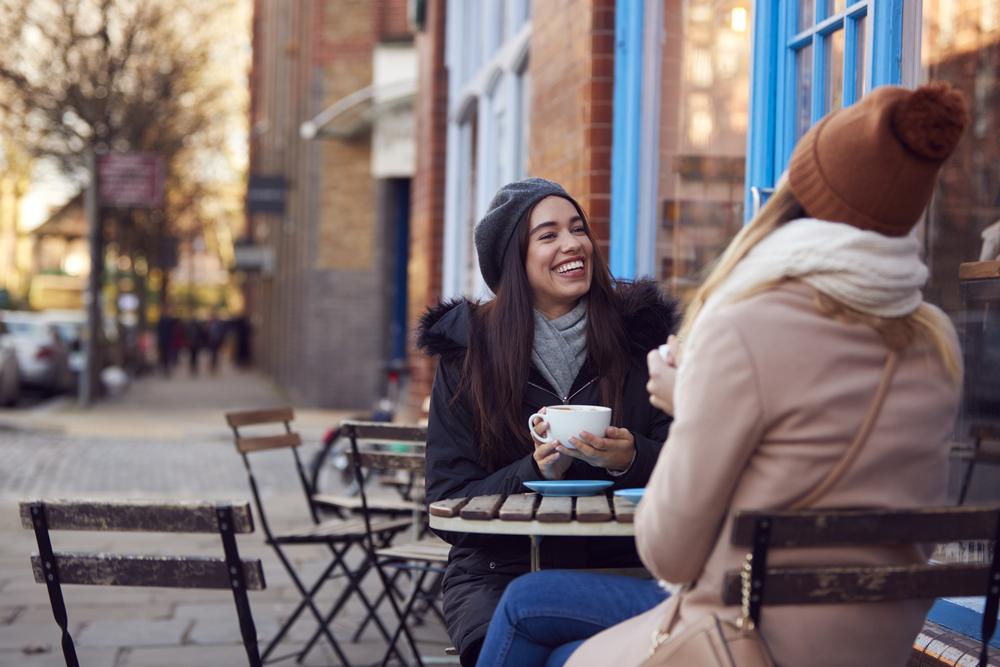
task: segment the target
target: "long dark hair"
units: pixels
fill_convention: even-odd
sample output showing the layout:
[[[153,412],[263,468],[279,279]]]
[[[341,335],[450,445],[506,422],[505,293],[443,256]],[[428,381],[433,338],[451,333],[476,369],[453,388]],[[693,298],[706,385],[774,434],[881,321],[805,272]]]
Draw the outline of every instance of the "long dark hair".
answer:
[[[458,395],[465,395],[472,409],[479,447],[480,464],[491,473],[533,451],[534,447],[521,407],[529,375],[534,334],[533,304],[525,266],[529,237],[528,222],[533,209],[529,209],[517,223],[517,229],[504,253],[501,279],[493,301],[471,305],[469,343]],[[567,197],[579,214],[592,245],[592,274],[586,326],[588,362],[596,367],[602,405],[612,408],[614,424],[620,427],[622,416],[621,394],[630,364],[629,345],[619,307],[616,286],[583,211],[576,201]]]

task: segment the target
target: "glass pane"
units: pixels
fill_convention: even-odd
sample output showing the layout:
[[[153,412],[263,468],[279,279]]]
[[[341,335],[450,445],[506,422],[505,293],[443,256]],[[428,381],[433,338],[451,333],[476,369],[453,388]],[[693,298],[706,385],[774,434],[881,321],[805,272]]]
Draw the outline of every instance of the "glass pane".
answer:
[[[519,76],[521,108],[521,127],[518,162],[515,166],[517,180],[525,179],[528,175],[527,163],[529,152],[530,128],[530,118],[531,84],[529,71],[527,69]]]
[[[811,127],[812,121],[813,56],[813,48],[811,44],[801,49],[797,54],[797,82],[795,115],[796,131],[795,135],[796,141]]]
[[[867,72],[866,61],[866,51],[867,35],[866,31],[867,23],[866,17],[862,17],[857,20],[856,59],[855,101],[859,101],[863,98],[865,89]]]
[[[704,278],[706,267],[714,260],[743,225],[744,174],[749,96],[749,61],[751,34],[748,19],[749,0],[656,0],[663,4],[665,34],[678,36],[665,41],[661,66],[661,108],[659,142],[659,171],[657,183],[658,223],[654,239],[638,239],[639,252],[643,252],[655,241],[654,272],[671,296],[688,297]]]
[[[798,22],[799,32],[807,29],[813,26],[815,22],[815,8],[816,0],[799,0],[799,20]]]
[[[827,17],[831,16],[842,11],[846,8],[847,4],[847,0],[827,0]]]
[[[825,95],[824,114],[841,109],[843,104],[844,62],[845,34],[844,28],[829,34],[826,38]]]
[[[976,3],[942,0],[923,3],[921,82],[946,81],[963,94],[972,120],[954,154],[944,164],[932,203],[917,230],[932,277],[924,290],[925,299],[941,307],[954,321],[962,338],[965,367],[964,396],[955,440],[968,443],[972,426],[1000,423],[1000,318],[998,312],[1000,290],[995,278],[962,283],[958,276],[960,263],[1000,259],[1000,144],[1000,34],[1000,4],[994,0],[980,0]],[[993,499],[1000,495],[1000,485],[994,479],[979,489]],[[983,502],[986,498],[970,488],[970,502]],[[989,286],[990,298],[979,292]]]

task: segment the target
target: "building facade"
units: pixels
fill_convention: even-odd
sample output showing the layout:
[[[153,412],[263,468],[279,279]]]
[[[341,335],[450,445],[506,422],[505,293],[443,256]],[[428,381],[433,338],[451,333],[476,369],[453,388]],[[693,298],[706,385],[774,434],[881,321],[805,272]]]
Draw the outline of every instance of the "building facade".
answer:
[[[499,186],[529,175],[556,179],[585,206],[616,277],[653,276],[669,294],[683,299],[699,284],[711,262],[764,201],[785,168],[796,140],[825,114],[854,102],[882,84],[914,87],[930,80],[945,80],[963,92],[974,117],[967,136],[943,170],[936,197],[917,229],[932,276],[924,294],[963,327],[968,316],[957,265],[1000,253],[1000,158],[996,127],[1000,113],[997,76],[1000,53],[1000,0],[451,0],[427,0],[427,20],[416,36],[422,59],[417,123],[426,130],[418,144],[418,162],[434,204],[414,211],[410,267],[410,324],[427,304],[462,294],[489,298],[480,278],[471,233]],[[414,369],[411,403],[414,413],[429,391],[432,368],[411,348],[410,364]],[[990,357],[966,350],[968,364],[982,366]]]
[[[969,135],[943,170],[938,193],[918,230],[932,274],[925,295],[961,323],[965,306],[957,265],[989,255],[989,239],[1000,245],[1000,159],[994,126],[1000,108],[996,79],[1000,37],[1000,0],[404,0],[280,2],[258,0],[255,23],[251,149],[252,175],[281,177],[284,211],[251,213],[245,240],[273,259],[247,271],[245,282],[257,364],[306,404],[368,409],[384,391],[384,367],[404,364],[410,373],[407,418],[418,418],[435,369],[413,347],[408,334],[427,305],[461,295],[489,298],[478,269],[471,232],[499,186],[530,175],[559,181],[584,206],[616,277],[652,276],[678,299],[690,294],[720,251],[768,196],[800,136],[826,113],[852,103],[881,84],[916,86],[928,80],[947,80],[964,93],[974,116]]]
[[[410,181],[414,171],[413,91],[416,77],[416,62],[406,0],[320,0],[294,3],[258,0],[255,5],[251,108],[251,175],[246,236],[237,252],[237,269],[243,269],[254,364],[275,379],[298,402],[309,405],[369,410],[386,391],[386,367],[401,364],[404,356]]]

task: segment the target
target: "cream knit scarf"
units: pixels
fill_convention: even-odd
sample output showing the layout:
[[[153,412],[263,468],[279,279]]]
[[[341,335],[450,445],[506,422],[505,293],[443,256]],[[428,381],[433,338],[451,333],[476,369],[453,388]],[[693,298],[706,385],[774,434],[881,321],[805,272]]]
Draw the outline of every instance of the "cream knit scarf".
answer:
[[[922,288],[930,274],[919,257],[919,243],[914,236],[890,237],[845,224],[804,218],[791,221],[781,226],[754,246],[710,296],[697,315],[685,345],[697,337],[699,326],[707,315],[747,293],[757,286],[785,278],[795,278],[860,312],[882,317],[901,317],[913,313],[922,303]],[[684,375],[683,354],[679,376]],[[678,377],[677,385],[682,384],[682,377]]]

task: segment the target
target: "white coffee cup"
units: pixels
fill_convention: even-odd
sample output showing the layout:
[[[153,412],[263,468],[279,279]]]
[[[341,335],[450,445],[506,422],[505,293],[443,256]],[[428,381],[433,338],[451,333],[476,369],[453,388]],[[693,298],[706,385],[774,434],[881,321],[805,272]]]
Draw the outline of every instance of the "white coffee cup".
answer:
[[[536,438],[545,444],[557,439],[564,447],[575,449],[569,442],[569,438],[579,438],[580,433],[584,431],[599,437],[606,437],[606,431],[611,421],[611,409],[607,407],[586,405],[558,405],[546,407],[546,414],[536,413],[529,417],[528,426],[534,432],[534,422],[536,417],[549,423],[545,436],[534,433]]]

